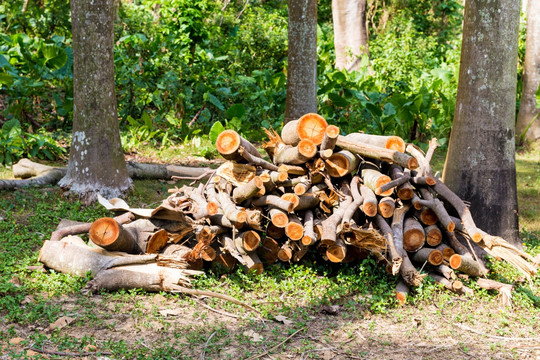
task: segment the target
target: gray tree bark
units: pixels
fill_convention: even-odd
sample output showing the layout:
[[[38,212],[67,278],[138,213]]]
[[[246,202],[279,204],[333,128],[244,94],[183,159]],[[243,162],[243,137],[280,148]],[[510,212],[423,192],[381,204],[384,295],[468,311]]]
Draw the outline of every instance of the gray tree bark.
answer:
[[[130,188],[132,183],[127,171],[121,145],[116,103],[113,54],[114,36],[114,0],[72,0],[71,4],[74,64],[74,107],[73,134],[66,176],[58,183],[61,187],[89,202],[94,201],[98,193],[107,198],[120,196]]]
[[[359,71],[362,57],[366,54],[369,58],[368,41],[368,36],[366,24],[366,14],[367,0],[332,0],[332,10],[334,33],[334,43],[336,59],[336,68],[341,70],[344,69],[348,71]]]
[[[285,111],[284,122],[297,119],[307,113],[317,113],[317,61],[317,0],[288,0],[288,59],[287,82],[286,107]]]
[[[525,138],[531,141],[540,140],[540,109],[536,109],[536,92],[540,85],[540,1],[536,0],[529,0],[527,6],[527,19],[526,42],[526,47],[524,63],[523,84],[523,89],[516,126],[516,137],[520,143]],[[528,1],[524,0],[524,3]]]
[[[514,136],[517,50],[520,3],[514,0],[502,0],[484,1],[476,0],[466,2],[465,8],[460,70],[455,114],[443,176],[443,181],[457,194],[463,199],[471,203],[471,212],[478,226],[490,233],[498,235],[515,245],[521,246],[518,231],[516,176],[515,167],[515,145]]]

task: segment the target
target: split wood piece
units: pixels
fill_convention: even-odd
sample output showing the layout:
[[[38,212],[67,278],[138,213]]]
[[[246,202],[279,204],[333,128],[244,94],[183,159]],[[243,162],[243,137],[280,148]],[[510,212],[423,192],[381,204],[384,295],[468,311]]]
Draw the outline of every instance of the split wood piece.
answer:
[[[277,171],[279,167],[267,161],[261,157],[259,156],[255,156],[249,152],[245,150],[245,149],[242,145],[238,150],[239,153],[248,163],[259,166],[265,169],[273,171]]]
[[[157,255],[153,254],[149,255],[127,255],[110,252],[101,248],[92,248],[85,244],[84,240],[77,236],[69,236],[59,241],[52,241],[46,240],[40,250],[38,260],[49,268],[59,272],[75,275],[84,276],[89,272],[94,276],[103,270],[115,267],[136,264],[145,264],[155,262]]]
[[[431,248],[422,248],[415,253],[411,255],[412,260],[417,263],[420,264],[428,263],[435,266],[441,265],[443,262],[443,256],[441,251]]]
[[[435,248],[438,250],[442,252],[444,260],[448,261],[449,260],[451,256],[455,254],[455,252],[453,248],[443,243],[441,243]]]
[[[488,272],[484,262],[479,258],[475,259],[472,254],[470,250],[458,240],[455,233],[446,232],[446,237],[450,246],[454,249],[457,254],[461,255],[461,260],[462,266],[459,270],[469,275],[478,277],[485,276]]]
[[[351,193],[353,200],[351,204],[346,210],[343,216],[342,220],[342,224],[346,224],[350,222],[353,217],[364,201],[364,199],[360,193],[360,179],[358,175],[355,175],[352,179],[350,185]]]
[[[294,211],[295,204],[292,202],[283,199],[278,196],[274,195],[266,195],[252,201],[252,205],[259,207],[266,207],[271,206],[277,208],[286,212],[291,213]]]
[[[395,290],[396,298],[398,302],[400,305],[404,305],[406,301],[407,296],[409,293],[410,289],[408,285],[401,277],[397,284]]]
[[[177,244],[169,244],[163,249],[162,254],[169,259],[173,258],[177,261],[185,261],[187,264],[186,268],[193,270],[199,270],[203,268],[203,260],[200,258],[191,258],[188,262],[187,257],[192,251],[192,249],[183,245]]]
[[[367,186],[375,193],[378,188],[384,184],[389,183],[392,179],[386,175],[381,173],[379,168],[375,165],[371,163],[364,162],[361,167],[361,176],[365,185]],[[379,194],[381,196],[390,196],[393,192],[393,188],[390,189]]]
[[[229,253],[218,249],[216,252],[216,258],[211,264],[212,270],[218,274],[229,273],[233,271],[236,266],[238,261]]]
[[[347,230],[343,230],[341,234],[347,244],[351,245],[356,248],[367,250],[371,253],[381,253],[387,251],[387,242],[380,232],[372,228],[362,228],[353,223],[347,226],[343,226],[344,229],[347,228]]]
[[[410,169],[415,169],[418,167],[418,163],[415,158],[401,152],[394,150],[387,149],[365,144],[357,144],[348,140],[345,136],[339,135],[335,145],[345,150],[348,150],[358,155],[397,164]]]
[[[213,261],[216,257],[216,252],[210,245],[213,240],[215,236],[210,227],[204,226],[201,230],[197,235],[197,243],[189,254],[185,256],[187,261],[191,261],[197,259],[201,259],[205,261]]]
[[[203,189],[204,185],[200,183],[200,185],[197,189],[189,190],[190,191],[185,190],[184,193],[190,197],[191,201],[191,207],[189,211],[194,219],[197,220],[216,214],[218,210],[219,206],[215,201],[207,201],[202,194]],[[185,186],[184,189],[188,189]]]
[[[418,219],[419,219],[421,223],[427,226],[433,225],[437,223],[439,219],[436,214],[431,208],[423,206],[420,203],[419,206],[421,206],[421,209],[414,212],[414,216]],[[420,201],[422,201],[421,198]]]
[[[397,194],[400,199],[405,200],[410,200],[413,195],[413,189],[409,182],[408,182],[411,176],[409,168],[404,171],[401,166],[394,164],[390,165],[389,173],[392,181],[382,185],[375,190],[376,195],[380,195],[384,192],[389,190],[397,186]]]
[[[293,254],[293,245],[291,241],[287,240],[281,247],[278,253],[278,259],[283,262],[290,262],[292,258]]]
[[[268,265],[272,264],[278,260],[278,254],[280,247],[276,240],[268,236],[266,236],[262,241],[261,245],[257,250],[258,255],[264,265]]]
[[[399,270],[402,277],[410,286],[420,286],[424,276],[418,272],[411,262],[404,247],[404,226],[405,216],[411,207],[408,203],[395,210],[392,220],[391,228],[395,246],[401,256],[403,261]]]
[[[299,176],[306,175],[308,171],[307,170],[306,168],[299,166],[288,164],[282,164],[278,167],[278,171],[287,173],[289,175],[294,175]]]
[[[223,210],[223,213],[228,220],[235,223],[245,223],[247,219],[247,215],[246,211],[242,209],[237,207],[231,199],[229,195],[224,192],[219,192],[217,195],[217,199]]]
[[[423,247],[425,243],[426,237],[423,226],[415,218],[409,217],[405,219],[403,227],[403,247],[406,251],[411,252],[417,251]]]
[[[216,171],[215,174],[211,180],[214,184],[218,184],[221,180],[225,180],[235,186],[247,183],[253,179],[256,175],[257,171],[255,166],[248,164],[242,164],[230,161],[227,161],[220,166]]]
[[[315,156],[317,152],[317,147],[312,141],[308,140],[301,140],[297,146],[291,146],[285,147],[279,150],[275,155],[273,159],[276,164],[290,164],[295,165],[304,164]]]
[[[292,214],[290,215],[289,216],[289,223],[286,225],[285,230],[287,237],[294,241],[298,241],[301,240],[304,234],[304,228],[302,223],[296,215]]]
[[[443,183],[438,179],[436,179],[436,183],[433,188],[439,196],[443,198],[451,204],[457,212],[466,231],[473,241],[477,243],[481,241],[483,236],[481,230],[477,228],[475,224],[469,209],[463,201]]]
[[[449,280],[443,276],[440,275],[430,271],[429,275],[435,282],[440,284],[442,285],[447,289],[457,294],[468,294],[470,293],[470,289],[465,287],[459,280]]]
[[[146,247],[143,251],[148,254],[157,254],[167,245],[169,237],[169,233],[165,229],[161,229],[154,233],[148,240]]]
[[[259,176],[256,176],[246,184],[243,184],[237,187],[233,190],[232,197],[233,201],[237,204],[239,204],[257,195],[264,187],[263,182]]]
[[[450,232],[453,232],[455,228],[455,223],[453,222],[444,206],[444,204],[440,199],[434,198],[430,191],[426,188],[418,188],[423,198],[423,199],[418,200],[418,203],[423,206],[430,208],[436,215],[438,219],[445,229]]]
[[[498,291],[501,305],[506,306],[511,305],[512,293],[513,289],[513,285],[507,284],[484,278],[479,278],[477,282],[478,287],[488,290],[494,290]]]
[[[304,256],[306,255],[310,248],[302,243],[300,242],[296,242],[298,243],[295,243],[296,248],[293,252],[292,262],[297,262],[301,261]]]
[[[248,226],[255,230],[262,230],[262,213],[260,210],[252,209],[246,209],[246,213],[247,217],[246,222],[247,226]]]
[[[226,159],[241,162],[245,160],[239,151],[240,148],[243,148],[245,152],[247,152],[253,156],[261,158],[261,156],[257,149],[247,140],[240,136],[236,131],[232,130],[225,130],[218,135],[216,142],[216,148],[221,155]]]
[[[395,200],[391,197],[384,197],[379,201],[378,208],[378,213],[385,218],[390,218],[392,217],[395,210]]]
[[[124,229],[124,227],[117,222],[113,218],[105,217],[96,220],[90,227],[89,234],[90,240],[97,245],[109,251],[121,251],[132,254],[142,253],[143,251],[139,246],[137,242],[137,238]]]
[[[284,143],[290,145],[297,145],[301,140],[308,139],[312,141],[318,146],[322,143],[326,129],[328,125],[325,119],[320,115],[313,113],[309,113],[304,115],[297,120],[290,121],[284,125],[281,133],[281,137]]]
[[[330,261],[335,263],[339,263],[343,261],[346,257],[347,253],[347,246],[344,241],[341,237],[337,237],[335,241],[331,243],[328,243],[328,247],[326,253],[327,256]]]
[[[398,274],[403,261],[401,250],[398,250],[394,241],[392,230],[390,226],[382,216],[376,214],[375,218],[375,222],[377,226],[380,230],[386,240],[389,250],[391,263],[392,263],[391,273],[394,275]]]
[[[378,209],[378,202],[375,193],[367,186],[362,184],[360,187],[360,193],[363,199],[362,209],[365,214],[369,217],[373,217],[377,215]]]
[[[326,245],[331,245],[336,242],[338,230],[338,226],[341,222],[344,214],[347,209],[353,202],[352,195],[348,195],[340,204],[338,208],[334,210],[333,214],[322,222],[322,229],[321,242]]]
[[[304,178],[300,178],[299,177],[300,181],[299,183],[295,184],[293,190],[295,194],[299,196],[304,195],[311,186],[312,184],[311,180],[307,177],[302,177]]]
[[[282,210],[278,208],[274,207],[269,207],[268,212],[269,216],[273,225],[279,228],[285,228],[286,226],[289,222],[289,218],[287,214]]]
[[[242,254],[254,251],[259,247],[261,240],[260,236],[257,232],[252,230],[249,230],[242,233],[238,234],[235,240],[235,245],[240,254]]]
[[[342,177],[346,175],[351,173],[356,170],[360,162],[358,156],[347,150],[342,150],[332,154],[325,162],[325,167],[328,173],[332,177]]]
[[[301,211],[315,208],[320,202],[320,197],[314,194],[309,194],[308,196],[307,194],[298,197],[298,206],[297,204],[294,210],[297,211]]]
[[[196,231],[194,232],[198,234],[203,231],[208,232],[214,236],[215,236],[228,232],[229,230],[228,228],[223,226],[217,225],[197,225],[194,230]]]
[[[425,227],[426,241],[428,245],[433,247],[437,246],[441,243],[442,239],[442,233],[438,226],[434,224],[429,226]]]
[[[351,133],[345,136],[348,140],[352,142],[365,144],[398,151],[404,154],[406,147],[405,141],[401,137],[395,136],[374,135],[370,134],[360,133]]]
[[[313,211],[308,209],[304,212],[303,217],[304,221],[303,225],[304,229],[304,235],[301,240],[302,244],[306,246],[308,246],[312,245],[317,241],[317,237],[314,230],[314,216]]]
[[[294,204],[293,211],[296,210],[296,209],[300,202],[299,196],[293,193],[285,193],[281,195],[281,199],[290,202]]]
[[[270,171],[264,171],[256,173],[261,179],[265,188],[266,192],[270,192],[274,190],[278,186],[282,184],[288,179],[288,175],[286,172]]]
[[[243,237],[239,236],[234,239],[234,244],[238,252],[243,260],[242,263],[247,268],[248,272],[253,272],[256,274],[260,274],[264,271],[264,267],[261,261],[256,252],[252,251],[248,253],[244,247]]]
[[[455,280],[457,277],[453,269],[450,267],[444,264],[441,264],[436,267],[433,269],[442,275],[449,280]]]
[[[330,124],[326,129],[324,134],[323,139],[320,145],[320,157],[324,160],[328,159],[333,153],[334,148],[338,137],[340,133],[340,129],[336,126]]]
[[[220,243],[222,244],[223,248],[223,250],[227,252],[241,264],[245,266],[246,266],[246,262],[236,247],[235,242],[232,237],[228,234],[223,234],[220,239]]]
[[[276,239],[280,239],[285,236],[285,232],[284,228],[275,226],[271,221],[267,223],[266,231],[266,235],[271,238]]]
[[[58,241],[64,237],[71,235],[76,235],[85,233],[89,233],[92,223],[84,223],[74,222],[68,226],[64,226],[60,227],[60,223],[57,229],[51,234],[50,241]],[[125,213],[113,218],[118,224],[123,225],[128,223],[134,220],[135,216],[130,212]]]
[[[123,226],[126,231],[133,237],[142,251],[147,253],[158,252],[163,248],[171,235],[170,233],[174,233],[174,236],[178,241],[182,239],[193,232],[193,226],[180,222],[151,219],[139,219]]]

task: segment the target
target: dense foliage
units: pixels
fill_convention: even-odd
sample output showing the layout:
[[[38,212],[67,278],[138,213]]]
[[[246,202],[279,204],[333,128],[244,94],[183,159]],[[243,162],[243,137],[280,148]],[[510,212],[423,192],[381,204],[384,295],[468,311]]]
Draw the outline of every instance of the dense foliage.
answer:
[[[261,126],[279,128],[282,121],[285,103],[287,60],[287,2],[283,0],[252,1],[184,0],[159,1],[135,0],[118,2],[115,32],[115,58],[118,105],[124,148],[130,150],[145,142],[162,145],[208,134],[213,124],[219,122],[225,127],[232,128],[255,140],[262,139]],[[396,134],[421,145],[434,135],[444,143],[449,131],[454,108],[461,25],[461,7],[457,1],[393,0],[373,0],[369,7],[370,48],[371,58],[364,61],[363,72],[348,73],[334,69],[333,37],[330,0],[319,1],[318,57],[319,112],[346,132],[357,131],[385,134]],[[0,4],[0,109],[0,150],[7,154],[0,162],[8,163],[21,156],[37,156],[53,158],[63,153],[56,142],[56,132],[70,132],[73,103],[70,21],[68,0],[48,0],[32,1],[14,0]]]

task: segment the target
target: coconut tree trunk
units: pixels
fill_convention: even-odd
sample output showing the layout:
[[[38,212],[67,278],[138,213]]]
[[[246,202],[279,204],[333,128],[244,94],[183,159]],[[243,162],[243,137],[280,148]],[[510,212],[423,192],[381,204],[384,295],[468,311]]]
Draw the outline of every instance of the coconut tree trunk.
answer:
[[[467,1],[465,6],[461,61],[455,114],[443,176],[445,184],[463,199],[471,203],[470,210],[478,226],[490,233],[501,236],[513,244],[521,244],[518,234],[517,200],[514,132],[517,52],[520,3],[516,0],[495,0],[490,2],[484,1]]]
[[[299,119],[304,114],[317,112],[316,82],[317,78],[316,66],[317,66],[317,0],[288,0],[288,7],[289,12],[288,21],[288,60],[286,106],[284,120],[285,123],[291,120]]]
[[[527,13],[526,49],[525,54],[523,80],[523,89],[516,126],[516,136],[518,141],[522,142],[525,138],[531,141],[535,141],[540,139],[540,109],[536,109],[536,92],[540,85],[540,1],[536,0],[528,0]],[[526,0],[522,1],[527,4]]]
[[[332,0],[332,10],[334,33],[334,42],[336,58],[336,68],[341,70],[344,69],[348,71],[359,70],[361,61],[363,54],[369,57],[368,44],[368,36],[366,24],[366,14],[367,0]]]
[[[67,174],[59,183],[61,187],[80,197],[87,202],[94,201],[97,193],[107,198],[116,197],[127,191],[133,185],[127,171],[120,140],[115,91],[113,51],[114,0],[97,0],[91,1],[71,0],[74,65],[74,108],[73,131]]]

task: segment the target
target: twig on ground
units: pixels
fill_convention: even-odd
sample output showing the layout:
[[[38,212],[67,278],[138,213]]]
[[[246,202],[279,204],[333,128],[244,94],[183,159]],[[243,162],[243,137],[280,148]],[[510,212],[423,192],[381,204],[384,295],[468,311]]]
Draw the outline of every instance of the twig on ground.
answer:
[[[196,300],[197,303],[207,309],[214,312],[218,313],[218,314],[234,318],[240,318],[240,316],[227,312],[215,309],[203,303],[202,301]]]
[[[245,360],[252,360],[256,359],[261,358],[267,355],[272,351],[278,348],[289,340],[301,331],[306,329],[306,327],[305,327],[296,331],[281,342],[275,346],[260,354],[255,356],[250,357],[247,359]]]
[[[30,350],[39,353],[43,354],[60,356],[77,357],[87,356],[104,355],[112,355],[112,353],[110,352],[99,351],[93,352],[82,352],[78,353],[72,352],[66,352],[50,350],[36,348],[34,347],[26,347],[25,350]]]
[[[206,349],[209,343],[213,337],[217,332],[218,331],[214,331],[209,337],[206,342],[204,346],[203,351],[200,357],[201,360],[204,360],[205,358]]]

